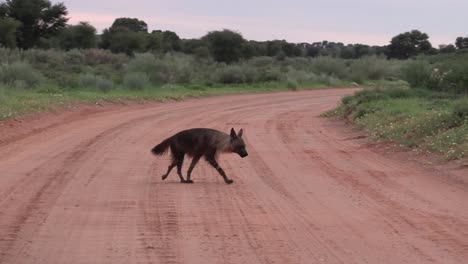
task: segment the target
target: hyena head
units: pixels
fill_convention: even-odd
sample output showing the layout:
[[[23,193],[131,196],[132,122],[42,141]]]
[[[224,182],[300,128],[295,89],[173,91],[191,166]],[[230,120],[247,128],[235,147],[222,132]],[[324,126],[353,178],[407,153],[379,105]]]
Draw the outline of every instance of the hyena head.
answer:
[[[237,153],[240,157],[245,158],[247,155],[248,157],[248,152],[246,151],[246,147],[244,142],[242,138],[243,133],[243,129],[240,129],[239,133],[237,135],[234,129],[232,127],[230,135],[230,143],[232,151],[232,152]]]

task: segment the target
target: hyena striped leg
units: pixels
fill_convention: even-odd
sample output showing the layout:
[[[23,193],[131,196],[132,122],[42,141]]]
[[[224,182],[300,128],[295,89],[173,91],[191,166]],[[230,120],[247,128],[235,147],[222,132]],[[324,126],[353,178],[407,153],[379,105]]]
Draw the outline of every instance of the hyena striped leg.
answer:
[[[191,180],[191,174],[194,168],[198,162],[201,157],[202,156],[194,156],[193,158],[190,166],[187,173],[187,178],[186,183],[193,183],[193,180]]]
[[[219,173],[223,178],[226,184],[232,184],[233,182],[233,180],[229,179],[228,178],[225,173],[224,171],[219,165],[214,157],[215,156],[207,156],[206,159]]]

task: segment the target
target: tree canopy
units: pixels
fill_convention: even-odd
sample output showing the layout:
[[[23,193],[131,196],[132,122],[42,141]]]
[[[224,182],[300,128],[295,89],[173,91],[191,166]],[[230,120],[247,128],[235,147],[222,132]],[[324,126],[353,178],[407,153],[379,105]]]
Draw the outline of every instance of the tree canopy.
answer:
[[[242,49],[243,45],[246,41],[241,34],[230,30],[225,29],[221,31],[214,31],[210,32],[201,39],[207,42],[211,54],[216,61],[228,63],[234,62],[239,60],[242,56]]]
[[[68,26],[62,31],[58,37],[59,47],[65,50],[68,50],[76,48],[79,49],[87,49],[96,47],[96,30],[93,26],[86,22],[81,22],[77,25],[72,25]]]
[[[392,38],[391,43],[388,47],[388,58],[407,59],[421,53],[426,53],[431,51],[432,47],[431,43],[429,41],[429,36],[425,33],[418,30],[411,30],[413,31],[403,33],[396,36]]]
[[[111,28],[115,28],[122,27],[129,29],[130,31],[137,32],[143,32],[147,33],[148,31],[148,27],[147,23],[143,21],[136,18],[128,18],[125,17],[121,18],[117,18],[113,23],[111,27]]]
[[[41,38],[45,38],[53,36],[59,33],[65,27],[68,20],[67,16],[68,12],[67,9],[63,3],[52,4],[49,0],[6,0],[6,2],[0,4],[0,18],[8,18],[13,19],[21,23],[17,30],[16,34],[17,46],[25,49],[33,47],[37,45]]]

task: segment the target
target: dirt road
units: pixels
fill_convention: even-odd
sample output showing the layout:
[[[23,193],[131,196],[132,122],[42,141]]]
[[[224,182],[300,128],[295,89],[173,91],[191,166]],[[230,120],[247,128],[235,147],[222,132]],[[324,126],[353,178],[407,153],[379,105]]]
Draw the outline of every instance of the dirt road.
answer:
[[[219,97],[92,113],[29,134],[0,147],[0,263],[301,263],[468,263],[468,186],[442,172],[416,166],[411,162],[377,153],[361,141],[352,139],[354,135],[330,121],[317,117],[320,113],[335,106],[339,99],[352,90],[338,89],[316,91]],[[187,127],[211,127],[227,131],[232,127],[244,128],[249,157],[241,159],[236,155],[221,156],[220,163],[235,184],[226,185],[216,171],[202,161],[193,172],[194,185],[179,184],[175,172],[163,183],[160,177],[168,166],[168,157],[158,159],[149,153],[150,148],[174,132]]]

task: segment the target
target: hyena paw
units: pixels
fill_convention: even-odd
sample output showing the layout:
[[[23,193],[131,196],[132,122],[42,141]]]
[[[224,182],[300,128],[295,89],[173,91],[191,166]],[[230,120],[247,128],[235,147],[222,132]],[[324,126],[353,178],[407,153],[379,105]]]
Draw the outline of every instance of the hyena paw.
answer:
[[[225,180],[225,183],[228,184],[232,184],[233,182],[233,180],[229,179]]]
[[[162,180],[164,180],[169,176],[167,175],[163,175],[162,178]]]
[[[192,180],[185,180],[184,183],[188,184],[192,184],[195,182]]]

